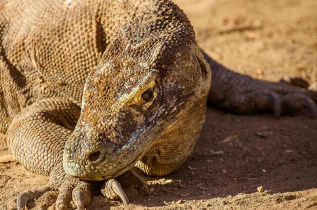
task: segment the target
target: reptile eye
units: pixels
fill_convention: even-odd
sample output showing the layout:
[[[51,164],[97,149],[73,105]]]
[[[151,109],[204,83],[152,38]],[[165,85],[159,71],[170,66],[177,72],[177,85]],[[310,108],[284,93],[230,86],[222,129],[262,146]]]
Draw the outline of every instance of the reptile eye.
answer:
[[[143,92],[141,98],[142,96],[142,100],[145,102],[150,102],[153,98],[153,91],[150,89],[147,90]]]

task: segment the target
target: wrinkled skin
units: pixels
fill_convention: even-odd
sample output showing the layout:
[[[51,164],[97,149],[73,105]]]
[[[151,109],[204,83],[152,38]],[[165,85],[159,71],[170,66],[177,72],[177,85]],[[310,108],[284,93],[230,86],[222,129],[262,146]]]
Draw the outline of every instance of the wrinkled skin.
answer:
[[[134,166],[160,136],[170,128],[169,126],[179,119],[179,115],[188,115],[193,111],[189,107],[204,105],[210,88],[210,69],[205,61],[200,61],[205,65],[206,72],[202,72],[198,58],[203,59],[202,53],[194,43],[189,46],[183,46],[175,50],[176,52],[166,69],[161,69],[151,66],[152,62],[139,64],[131,59],[127,58],[130,52],[123,52],[122,58],[133,61],[125,66],[120,68],[118,63],[114,63],[106,60],[96,71],[89,75],[85,88],[81,116],[70,138],[66,143],[64,154],[64,168],[67,174],[87,180],[102,180],[117,177]],[[154,96],[148,101],[143,100],[141,95],[150,90]],[[200,114],[194,117],[202,121],[204,113],[204,107]],[[135,74],[143,76],[134,78]],[[89,160],[95,158],[94,162]]]
[[[41,189],[29,190],[20,194],[17,201],[18,209],[22,208],[30,201],[57,191],[56,208],[66,209],[72,199],[79,210],[90,204],[92,194],[96,193],[96,181],[106,180],[102,190],[107,198],[117,194],[127,204],[128,200],[119,183],[114,179],[123,180],[130,174],[135,177],[136,185],[148,194],[146,184],[132,169],[135,165],[149,175],[167,175],[181,167],[191,153],[201,131],[205,116],[206,102],[214,106],[240,113],[253,113],[259,111],[272,111],[278,116],[285,110],[308,108],[313,116],[317,116],[316,93],[283,84],[258,81],[246,76],[234,73],[214,61],[201,51],[196,43],[193,29],[186,16],[176,5],[167,0],[129,1],[51,1],[35,0],[31,2],[23,1],[1,1],[0,32],[1,37],[0,54],[0,71],[1,75],[0,98],[0,131],[6,132],[10,150],[25,167],[39,174],[50,175],[50,182]],[[212,84],[210,66],[213,72],[213,80]],[[47,201],[47,206],[51,205],[51,201]]]

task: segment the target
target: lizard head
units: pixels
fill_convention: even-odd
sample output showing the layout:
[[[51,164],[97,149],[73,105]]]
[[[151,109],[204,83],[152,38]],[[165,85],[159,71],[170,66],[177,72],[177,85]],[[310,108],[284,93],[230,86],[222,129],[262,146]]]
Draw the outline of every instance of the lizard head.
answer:
[[[184,111],[189,105],[194,106],[195,104],[206,103],[207,96],[210,88],[210,69],[194,40],[184,39],[186,41],[175,43],[170,38],[166,38],[162,42],[162,37],[143,39],[143,42],[125,41],[121,37],[111,44],[104,53],[100,63],[89,75],[84,90],[81,115],[71,136],[65,144],[63,161],[65,172],[70,175],[87,180],[103,180],[116,177],[130,169],[136,164],[160,136]]]

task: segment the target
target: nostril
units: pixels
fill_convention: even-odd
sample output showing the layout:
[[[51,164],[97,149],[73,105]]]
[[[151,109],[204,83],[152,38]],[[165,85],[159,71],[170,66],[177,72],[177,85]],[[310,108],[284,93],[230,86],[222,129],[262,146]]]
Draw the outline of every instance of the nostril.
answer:
[[[92,161],[97,161],[99,159],[100,155],[100,151],[98,151],[93,153],[89,156],[89,160]]]

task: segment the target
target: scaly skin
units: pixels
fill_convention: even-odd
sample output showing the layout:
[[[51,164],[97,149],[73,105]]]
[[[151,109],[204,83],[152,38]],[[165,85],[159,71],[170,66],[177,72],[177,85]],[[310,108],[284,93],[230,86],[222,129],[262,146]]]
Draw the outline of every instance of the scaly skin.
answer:
[[[37,173],[51,176],[50,182],[43,189],[26,191],[18,197],[18,208],[22,208],[27,202],[51,191],[59,191],[55,206],[65,210],[73,196],[78,209],[82,209],[89,204],[94,188],[93,180],[109,180],[105,185],[106,195],[120,194],[124,201],[128,202],[114,178],[122,179],[127,176],[127,172],[135,165],[149,175],[166,175],[178,169],[190,154],[201,131],[204,121],[207,98],[211,105],[241,113],[272,110],[278,115],[284,110],[291,110],[306,107],[317,117],[316,93],[300,89],[283,84],[258,81],[246,76],[234,73],[214,61],[201,51],[196,43],[193,29],[185,14],[174,4],[168,0],[125,1],[97,0],[86,1],[18,0],[0,0],[0,131],[7,133],[8,144],[11,151],[25,167]],[[213,81],[212,86],[210,66],[213,71]],[[141,187],[146,188],[141,180],[137,178],[141,183]]]

